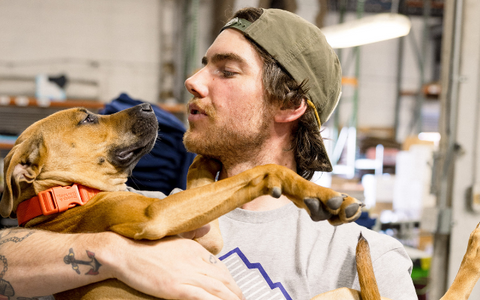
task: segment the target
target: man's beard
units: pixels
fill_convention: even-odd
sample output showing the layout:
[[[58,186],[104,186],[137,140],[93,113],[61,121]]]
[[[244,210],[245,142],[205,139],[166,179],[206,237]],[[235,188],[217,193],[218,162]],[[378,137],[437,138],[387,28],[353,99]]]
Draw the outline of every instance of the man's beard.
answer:
[[[253,160],[269,136],[269,127],[267,121],[268,119],[264,112],[260,112],[262,117],[258,119],[259,121],[246,128],[239,128],[234,122],[220,126],[215,123],[213,119],[209,119],[209,124],[208,129],[197,130],[192,123],[184,136],[184,143],[188,151],[208,157],[214,158],[222,162],[223,164]]]

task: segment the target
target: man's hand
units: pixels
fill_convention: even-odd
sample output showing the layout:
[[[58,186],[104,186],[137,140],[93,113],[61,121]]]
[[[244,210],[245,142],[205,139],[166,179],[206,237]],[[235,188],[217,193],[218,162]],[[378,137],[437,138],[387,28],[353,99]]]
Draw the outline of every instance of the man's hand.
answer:
[[[224,264],[197,243],[191,240],[178,237],[171,237],[156,241],[133,241],[119,236],[124,244],[115,248],[116,255],[113,261],[105,262],[115,270],[115,277],[133,288],[148,294],[158,297],[169,299],[230,299],[234,300],[243,299],[242,293],[234,281]]]

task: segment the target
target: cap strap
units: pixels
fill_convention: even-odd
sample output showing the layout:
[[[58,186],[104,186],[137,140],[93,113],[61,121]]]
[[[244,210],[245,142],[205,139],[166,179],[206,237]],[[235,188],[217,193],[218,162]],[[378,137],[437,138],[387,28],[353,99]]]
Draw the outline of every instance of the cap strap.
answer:
[[[317,122],[319,126],[320,129],[321,126],[321,121],[316,108],[313,102],[309,99],[307,99],[307,104],[312,108],[313,108]]]
[[[253,23],[251,22],[246,20],[246,19],[235,17],[226,24],[225,25],[221,30],[222,31],[225,29],[230,28],[234,28],[239,30],[243,32]]]

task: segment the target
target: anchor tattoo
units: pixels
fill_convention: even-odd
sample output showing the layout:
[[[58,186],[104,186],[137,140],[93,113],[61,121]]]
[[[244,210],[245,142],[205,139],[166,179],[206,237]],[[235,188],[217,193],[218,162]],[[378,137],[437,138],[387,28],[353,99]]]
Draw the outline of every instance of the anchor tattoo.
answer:
[[[86,250],[88,256],[91,260],[92,261],[87,261],[79,260],[75,259],[74,253],[72,248],[69,249],[69,254],[64,257],[64,261],[66,264],[70,264],[72,265],[72,269],[76,271],[78,275],[79,273],[80,275],[79,265],[87,265],[91,266],[91,269],[84,275],[95,275],[99,274],[98,270],[101,265],[95,257],[95,253]]]

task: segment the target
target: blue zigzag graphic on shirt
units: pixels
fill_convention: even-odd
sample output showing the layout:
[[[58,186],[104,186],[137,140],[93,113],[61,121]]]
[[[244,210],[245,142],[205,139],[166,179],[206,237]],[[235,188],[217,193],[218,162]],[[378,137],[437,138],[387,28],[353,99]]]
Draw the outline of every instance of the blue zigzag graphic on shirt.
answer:
[[[241,251],[238,247],[219,258],[220,260],[224,262],[227,267],[244,294],[247,300],[293,300],[280,282],[274,283],[272,281],[260,263],[251,263]]]

